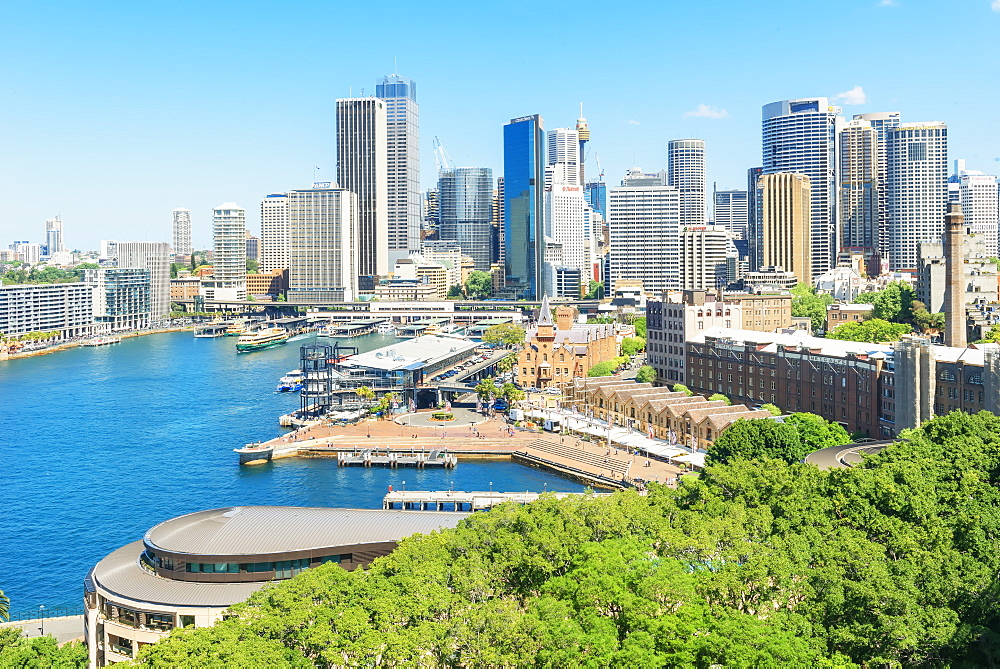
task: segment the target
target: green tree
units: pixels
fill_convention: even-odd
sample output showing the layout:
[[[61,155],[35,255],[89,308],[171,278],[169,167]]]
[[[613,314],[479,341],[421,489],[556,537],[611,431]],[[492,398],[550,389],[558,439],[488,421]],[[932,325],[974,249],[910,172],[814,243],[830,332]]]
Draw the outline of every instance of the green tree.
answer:
[[[0,591],[0,620],[9,620],[9,599],[1,589]]]
[[[763,403],[760,408],[763,410],[769,411],[773,416],[779,416],[783,413],[781,409],[776,405],[772,403]]]
[[[910,320],[912,316],[911,310],[915,297],[914,289],[905,281],[894,281],[887,284],[886,288],[880,291],[861,293],[853,302],[859,304],[864,303],[873,305],[872,317],[897,323],[906,322]]]
[[[470,273],[465,282],[465,293],[472,299],[481,300],[490,297],[493,287],[492,274],[483,271],[475,270]]]
[[[524,392],[512,383],[508,382],[502,385],[498,390],[497,397],[501,397],[507,401],[509,405],[512,405],[523,400],[526,396]]]
[[[827,294],[817,294],[816,290],[812,285],[800,283],[790,290],[793,296],[792,303],[792,315],[796,317],[807,317],[811,319],[812,328],[814,332],[824,330],[827,313],[827,307],[834,302],[834,298]]]
[[[656,369],[649,365],[644,365],[637,371],[635,379],[637,383],[651,383],[655,381],[656,377]]]
[[[726,464],[739,460],[753,460],[776,459],[791,463],[801,461],[811,450],[803,442],[795,426],[780,423],[770,419],[740,419],[730,425],[722,432],[708,451],[706,462]]]
[[[450,287],[449,287],[446,299],[454,300],[458,300],[463,298],[462,286],[456,284]]]
[[[476,386],[475,391],[481,400],[486,401],[497,396],[499,390],[496,386],[492,378],[487,378],[480,381]]]
[[[246,272],[249,274],[254,274],[258,273],[259,269],[259,263],[257,260],[248,258],[246,261]]]
[[[621,349],[623,356],[633,357],[645,349],[646,341],[639,337],[624,337],[621,343]]]
[[[942,312],[932,313],[927,310],[925,304],[918,300],[913,300],[911,308],[911,320],[918,330],[923,333],[933,330],[939,331],[944,329],[945,321],[945,316]]]
[[[512,353],[498,360],[496,364],[496,369],[501,372],[508,372],[513,368],[516,363],[517,359],[516,355]]]
[[[680,392],[684,393],[689,396],[693,396],[694,392],[689,389],[685,384],[680,383],[676,383],[670,388],[674,392]]]
[[[356,389],[355,393],[362,401],[362,405],[370,405],[376,397],[375,391],[371,388],[367,386],[361,386]]]
[[[708,397],[708,401],[724,401],[727,405],[731,405],[732,403],[731,399],[725,395],[721,393],[714,393]]]
[[[21,629],[14,627],[0,628],[0,667],[48,668],[73,669],[85,669],[88,664],[88,654],[86,646],[78,642],[70,642],[60,647],[52,635],[32,638],[22,637]]]
[[[584,299],[592,300],[597,299],[603,299],[604,293],[604,285],[603,283],[591,280],[589,283],[588,292],[584,295]]]
[[[635,329],[636,336],[643,339],[647,339],[647,317],[644,316],[636,318],[633,322],[633,325]]]
[[[524,344],[525,338],[525,329],[522,327],[513,323],[503,323],[488,327],[484,332],[482,338],[484,342],[491,344],[497,347],[508,347],[506,348],[518,347]]]
[[[611,361],[604,361],[594,364],[588,371],[588,377],[597,377],[610,376],[615,372],[616,367]]]
[[[826,334],[827,338],[841,340],[873,343],[878,342],[888,342],[897,341],[911,332],[911,325],[904,323],[894,323],[881,319],[875,318],[868,320],[847,322],[839,325]]]
[[[178,274],[180,267],[179,263],[173,262],[170,265],[170,278],[175,279],[178,277]]]
[[[803,443],[812,451],[824,448],[852,443],[851,437],[840,424],[829,421],[813,413],[797,412],[785,417],[784,422],[798,430],[799,436]]]
[[[192,250],[190,257],[190,269],[192,273],[196,270],[198,265],[197,256]]]

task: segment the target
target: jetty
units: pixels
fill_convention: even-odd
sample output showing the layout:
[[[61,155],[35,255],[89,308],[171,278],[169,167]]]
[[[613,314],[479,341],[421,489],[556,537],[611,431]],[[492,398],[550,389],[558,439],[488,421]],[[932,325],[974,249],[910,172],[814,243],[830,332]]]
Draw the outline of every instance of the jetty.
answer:
[[[430,467],[453,468],[457,467],[457,458],[453,455],[449,454],[446,449],[433,449],[429,451],[418,451],[404,452],[389,450],[381,451],[377,449],[355,449],[351,451],[337,451],[338,466],[388,467],[389,468],[408,467],[425,468]]]
[[[352,338],[374,333],[380,324],[387,323],[386,319],[358,319],[353,321],[338,323],[330,323],[324,326],[321,330],[321,336],[340,338]]]
[[[117,344],[121,342],[121,337],[115,337],[104,337],[86,340],[80,343],[81,346],[88,347],[94,347]]]
[[[390,491],[383,499],[383,509],[388,510],[423,511],[445,511],[466,512],[486,510],[503,503],[512,502],[523,505],[536,501],[544,494],[558,498],[588,494],[598,496],[605,496],[611,493],[579,493],[557,492],[546,493],[528,492],[507,492],[479,491],[473,492],[451,491],[407,491]]]

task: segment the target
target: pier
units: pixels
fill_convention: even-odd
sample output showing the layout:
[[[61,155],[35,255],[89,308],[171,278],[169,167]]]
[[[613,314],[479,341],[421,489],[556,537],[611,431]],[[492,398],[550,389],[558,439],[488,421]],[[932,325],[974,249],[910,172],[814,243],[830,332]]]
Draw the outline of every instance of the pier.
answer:
[[[381,452],[377,449],[356,449],[352,451],[337,451],[338,466],[358,466],[369,467],[376,466],[392,468],[405,467],[425,468],[430,467],[453,468],[457,467],[457,458],[443,449],[435,449],[428,451],[412,451],[408,453],[388,450]]]
[[[407,491],[391,491],[383,499],[383,510],[429,511],[446,511],[465,512],[485,510],[507,502],[526,504],[538,500],[543,493],[531,492],[501,492],[485,491],[473,492],[451,491]],[[572,495],[591,494],[598,496],[607,495],[611,493],[578,493],[552,492],[547,494],[561,499]]]
[[[380,324],[386,323],[387,319],[358,319],[350,322],[336,323],[331,323],[323,327],[321,331],[324,336],[339,338],[352,338],[374,333]]]

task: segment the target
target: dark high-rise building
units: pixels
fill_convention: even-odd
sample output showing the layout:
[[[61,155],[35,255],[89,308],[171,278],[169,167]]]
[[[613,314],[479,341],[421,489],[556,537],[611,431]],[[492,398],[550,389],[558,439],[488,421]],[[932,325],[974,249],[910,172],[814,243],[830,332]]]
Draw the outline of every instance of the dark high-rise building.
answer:
[[[761,240],[761,233],[759,223],[761,219],[761,197],[759,185],[759,180],[763,172],[763,167],[754,167],[747,170],[747,229],[749,268],[752,272],[760,268],[763,252],[760,246]]]
[[[585,197],[592,210],[599,213],[606,218],[607,189],[606,184],[603,182],[592,182],[585,185]]]
[[[463,254],[474,259],[476,270],[489,272],[491,263],[493,180],[491,168],[453,168],[440,170],[438,184],[439,207],[439,239],[455,241],[461,248]]]
[[[504,247],[506,283],[516,294],[518,298],[537,299],[543,284],[542,275],[544,256],[543,196],[545,155],[543,121],[539,114],[512,119],[504,128]]]

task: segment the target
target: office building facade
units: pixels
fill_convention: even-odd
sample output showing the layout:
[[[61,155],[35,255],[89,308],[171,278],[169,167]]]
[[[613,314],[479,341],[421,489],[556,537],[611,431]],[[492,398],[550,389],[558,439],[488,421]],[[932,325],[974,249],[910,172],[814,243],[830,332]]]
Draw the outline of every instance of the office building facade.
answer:
[[[836,154],[837,133],[842,121],[839,107],[831,106],[825,97],[778,101],[765,105],[762,110],[763,148],[763,174],[796,173],[808,176],[811,187],[811,251],[810,266],[814,276],[819,276],[835,266],[839,243],[837,207]]]
[[[0,285],[0,332],[9,337],[35,332],[56,332],[55,339],[60,340],[93,335],[99,328],[94,319],[94,287],[84,282],[70,283],[20,285]]]
[[[376,86],[376,97],[385,102],[387,125],[387,212],[389,264],[420,248],[421,199],[420,186],[419,127],[419,106],[417,102],[415,81],[393,74],[384,77]]]
[[[900,126],[901,118],[899,112],[879,112],[853,115],[854,119],[868,123],[875,133],[876,149],[877,223],[877,247],[880,258],[889,258],[889,226],[887,186],[888,180],[887,141],[888,129]]]
[[[959,198],[966,224],[973,235],[983,239],[987,247],[994,251],[993,256],[1000,255],[998,248],[998,225],[1000,225],[1000,197],[998,197],[998,181],[996,176],[969,172],[959,177]]]
[[[880,224],[879,215],[879,143],[876,131],[869,121],[855,119],[845,123],[839,134],[839,205],[838,210],[840,221],[841,247],[877,249],[879,245]]]
[[[339,186],[358,195],[358,229],[359,277],[366,277],[365,285],[373,288],[374,278],[389,272],[388,157],[388,133],[386,104],[382,99],[370,98],[337,99],[337,170]]]
[[[680,192],[674,187],[662,185],[658,186],[626,186],[610,189],[608,201],[608,222],[610,242],[609,261],[610,281],[609,294],[615,285],[624,280],[642,281],[644,292],[659,296],[663,291],[679,289],[680,283]]]
[[[172,211],[172,246],[174,255],[189,255],[193,253],[191,219],[191,210],[184,208],[177,208]]]
[[[726,272],[726,261],[729,238],[727,230],[721,226],[698,225],[682,227],[680,234],[680,261],[679,265],[680,275],[680,289],[685,290],[713,290],[725,284]]]
[[[810,181],[807,175],[790,173],[764,174],[760,179],[761,195],[761,242],[763,267],[779,267],[794,274],[799,283],[811,284],[813,275],[811,263],[813,257],[810,251],[814,247],[811,243],[810,207],[812,202]]]
[[[170,313],[170,269],[171,259],[169,243],[163,242],[119,241],[117,245],[117,267],[122,268],[135,268],[148,270],[150,283],[150,317],[157,320]],[[240,239],[242,245],[242,235]]]
[[[323,303],[356,300],[358,295],[359,233],[359,210],[357,194],[342,188],[319,187],[311,189],[290,191],[286,194],[288,215],[289,247],[288,301],[293,302]]]
[[[681,226],[700,226],[706,223],[706,187],[705,142],[700,139],[680,139],[668,141],[668,185],[679,189],[681,201]]]
[[[915,270],[919,267],[919,243],[924,242],[938,242],[944,232],[944,217],[947,200],[947,125],[941,122],[906,123],[887,130],[887,197],[890,245],[889,251],[890,271]]]
[[[543,119],[537,114],[513,119],[504,126],[504,244],[505,285],[518,298],[537,299],[542,291],[545,242],[544,237],[544,199],[543,194],[545,154]]]
[[[476,270],[489,272],[492,261],[493,176],[491,168],[452,168],[440,170],[438,183],[439,211],[439,222],[438,239],[442,241],[454,241],[461,249],[461,253],[474,259]]]
[[[45,221],[46,243],[46,255],[52,256],[65,250],[63,239],[63,223],[59,217],[51,219]]]
[[[278,269],[285,269],[289,267],[289,237],[287,201],[287,195],[283,193],[274,193],[266,196],[261,202],[260,270],[265,273]]]
[[[713,224],[722,227],[728,231],[733,239],[744,240],[748,238],[748,193],[744,190],[728,190],[720,191],[716,190],[713,194]]]
[[[208,300],[217,300],[221,301],[246,299],[246,241],[245,210],[234,203],[228,202],[213,209],[213,260],[214,270],[212,276],[202,282],[202,294]]]

